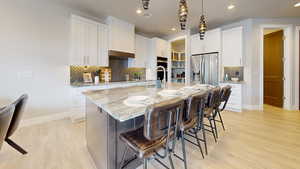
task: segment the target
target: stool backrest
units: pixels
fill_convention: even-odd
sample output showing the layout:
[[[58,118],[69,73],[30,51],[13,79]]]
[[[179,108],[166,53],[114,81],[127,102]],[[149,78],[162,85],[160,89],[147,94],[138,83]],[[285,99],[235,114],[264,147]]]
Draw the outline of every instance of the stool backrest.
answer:
[[[175,133],[179,124],[181,123],[184,103],[184,99],[174,99],[170,100],[159,103],[149,106],[146,110],[144,124],[144,136],[149,140],[156,140],[165,136],[171,137],[170,136],[171,132]]]
[[[14,109],[14,105],[10,105],[6,107],[0,109],[0,150],[1,148],[3,143],[6,137],[9,126],[13,115]]]
[[[221,103],[221,89],[220,87],[216,87],[212,89],[211,90],[209,93],[209,95],[207,105],[208,108],[213,108],[218,107]]]
[[[223,87],[221,93],[221,102],[224,102],[223,107],[221,111],[223,111],[225,108],[230,97],[232,90],[231,91],[232,87],[230,85],[226,85],[228,86]]]
[[[203,117],[203,110],[207,101],[208,97],[208,92],[204,91],[201,91],[197,93],[190,96],[186,101],[186,110],[184,113],[184,120],[187,121],[194,120],[200,118],[199,120],[202,121]]]
[[[10,137],[17,129],[23,115],[25,106],[27,102],[28,98],[28,95],[25,94],[23,95],[16,100],[13,104],[15,107],[12,119],[7,133],[6,138]]]

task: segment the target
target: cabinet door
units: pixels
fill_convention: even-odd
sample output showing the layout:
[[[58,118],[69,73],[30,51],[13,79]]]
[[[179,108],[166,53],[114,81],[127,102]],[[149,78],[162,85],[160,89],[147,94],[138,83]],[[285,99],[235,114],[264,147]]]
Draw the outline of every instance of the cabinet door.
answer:
[[[146,60],[149,54],[149,51],[150,39],[147,38],[139,35],[136,35],[135,40],[135,58],[133,59],[129,59],[128,62],[129,62],[128,66],[131,67],[145,68],[146,66]]]
[[[109,65],[108,47],[108,29],[107,25],[101,24],[99,24],[98,27],[98,50],[99,48],[98,55],[98,65],[101,66],[108,67]]]
[[[86,63],[86,59],[85,55],[86,51],[86,31],[85,23],[81,21],[76,19],[72,19],[71,24],[71,41],[70,64],[73,65],[85,65]]]
[[[94,23],[87,23],[85,24],[86,36],[86,55],[85,53],[86,59],[86,65],[88,65],[93,66],[98,65],[98,25]]]
[[[242,66],[242,54],[243,46],[242,41],[243,29],[242,27],[238,27],[232,29],[226,30],[222,32],[222,60],[223,66]]]
[[[205,40],[205,53],[216,52],[220,52],[221,50],[221,30],[219,29],[216,29],[209,31],[206,33]]]
[[[108,17],[107,22],[108,22],[109,30],[109,50],[113,50],[131,53],[134,53],[135,45],[135,27],[134,25],[121,20],[113,17]]]
[[[199,34],[194,34],[196,35],[192,35],[191,38],[191,53],[192,55],[197,54],[205,53],[204,48],[204,40],[200,40]]]

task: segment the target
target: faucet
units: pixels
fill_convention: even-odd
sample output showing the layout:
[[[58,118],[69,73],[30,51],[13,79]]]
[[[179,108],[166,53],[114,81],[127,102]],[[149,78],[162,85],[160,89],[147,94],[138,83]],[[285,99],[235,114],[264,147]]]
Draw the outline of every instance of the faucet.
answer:
[[[166,86],[166,71],[165,67],[161,66],[157,66],[157,71],[159,68],[163,69],[164,73],[163,80],[162,81],[162,85],[164,89]]]

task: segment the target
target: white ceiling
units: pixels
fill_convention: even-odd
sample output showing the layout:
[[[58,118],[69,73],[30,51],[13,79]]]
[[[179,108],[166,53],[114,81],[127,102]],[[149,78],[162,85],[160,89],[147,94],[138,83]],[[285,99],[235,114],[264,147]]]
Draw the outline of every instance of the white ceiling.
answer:
[[[179,0],[150,0],[150,6],[149,11],[153,16],[149,18],[138,16],[135,12],[137,8],[141,7],[141,0],[60,0],[72,7],[83,11],[98,17],[105,17],[111,15],[123,19],[136,25],[137,31],[142,32],[151,36],[159,36],[170,35],[178,32],[179,30],[178,17],[177,16]],[[207,16],[207,23],[209,28],[213,28],[225,23],[228,23],[242,19],[251,18],[266,18],[289,17],[300,17],[300,8],[294,8],[293,6],[297,0],[204,0],[205,15]],[[191,28],[197,28],[198,23],[201,12],[201,0],[187,0],[189,10],[188,25]],[[227,8],[230,2],[236,5],[235,9],[229,11]],[[176,27],[178,31],[171,31],[171,27]]]

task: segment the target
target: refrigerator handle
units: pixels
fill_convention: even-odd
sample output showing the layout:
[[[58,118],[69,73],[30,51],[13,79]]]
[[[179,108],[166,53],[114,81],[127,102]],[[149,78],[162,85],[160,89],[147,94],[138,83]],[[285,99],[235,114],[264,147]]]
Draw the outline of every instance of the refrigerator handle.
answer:
[[[202,58],[200,55],[200,83],[202,83],[203,79],[203,63],[202,65],[203,61],[202,63]]]
[[[202,63],[201,70],[202,68],[201,82],[202,83],[206,83],[204,82],[205,80],[205,76],[204,78],[205,74],[205,61],[203,55],[201,58]]]

